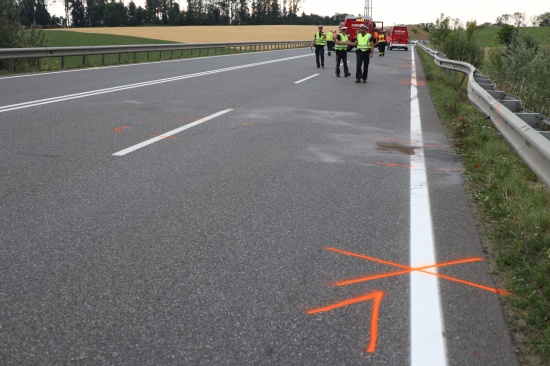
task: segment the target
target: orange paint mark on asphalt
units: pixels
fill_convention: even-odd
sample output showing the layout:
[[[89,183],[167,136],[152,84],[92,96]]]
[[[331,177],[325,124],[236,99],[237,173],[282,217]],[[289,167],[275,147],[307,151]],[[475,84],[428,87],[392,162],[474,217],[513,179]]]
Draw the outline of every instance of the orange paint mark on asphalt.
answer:
[[[335,286],[342,286],[384,278],[406,274],[416,271],[436,276],[440,278],[460,283],[477,288],[505,295],[510,295],[509,292],[453,277],[429,271],[427,269],[482,261],[482,258],[476,257],[455,260],[418,267],[412,267],[398,263],[374,257],[326,246],[326,250],[394,267],[400,268],[402,270],[385,273],[382,273],[369,276],[340,281],[334,283]],[[307,314],[314,314],[322,312],[327,312],[339,308],[373,299],[373,304],[370,331],[370,341],[366,351],[370,353],[375,352],[378,333],[378,322],[380,306],[384,291],[377,290],[368,294],[361,296],[349,299],[325,306],[307,310]]]
[[[381,162],[375,162],[375,164],[380,165],[384,165],[390,167],[400,167],[413,168],[415,167],[410,165],[404,164],[387,163]]]
[[[238,124],[241,126],[246,127],[250,127],[255,125],[252,124]]]
[[[351,252],[345,251],[330,247],[326,247],[327,250],[336,252],[350,256],[356,257],[367,260],[389,265],[395,267],[405,269],[406,271],[395,272],[383,275],[378,275],[366,277],[361,282],[360,279],[348,280],[348,282],[353,283],[362,282],[370,280],[369,277],[375,277],[380,278],[387,277],[394,275],[404,274],[416,271],[432,275],[455,282],[465,284],[467,285],[496,293],[510,295],[511,293],[503,290],[490,287],[467,281],[453,277],[427,271],[424,269],[440,267],[457,264],[472,262],[481,260],[481,258],[469,258],[436,264],[415,268],[397,263],[392,262]],[[377,278],[370,278],[373,279]]]
[[[397,82],[402,84],[409,85],[422,86],[426,86],[427,84],[426,82],[414,79],[412,80],[398,80]]]
[[[370,328],[370,340],[369,344],[366,349],[367,353],[371,353],[375,352],[378,335],[378,322],[380,305],[382,298],[384,294],[382,291],[375,291],[366,295],[350,299],[323,307],[318,308],[307,311],[307,314],[313,314],[330,311],[338,308],[370,300],[373,300],[373,305]]]
[[[114,131],[117,132],[122,132],[123,129],[128,129],[131,127],[129,126],[124,126],[120,127],[114,128]]]
[[[423,272],[424,269],[441,267],[459,264],[473,262],[481,261],[481,258],[467,258],[467,259],[451,261],[438,264],[414,268],[408,268],[407,270],[384,273],[372,276],[357,278],[352,279],[343,281],[335,282],[334,285],[337,286],[344,286],[350,284],[368,281],[376,279],[384,278],[404,274],[410,273],[414,271],[419,271]],[[432,273],[431,271],[426,273]]]

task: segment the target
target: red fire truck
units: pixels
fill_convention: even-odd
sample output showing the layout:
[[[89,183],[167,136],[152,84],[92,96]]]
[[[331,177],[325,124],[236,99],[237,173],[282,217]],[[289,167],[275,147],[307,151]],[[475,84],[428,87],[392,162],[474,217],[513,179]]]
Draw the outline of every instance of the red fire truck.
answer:
[[[344,21],[339,23],[339,27],[343,26],[347,27],[346,33],[350,42],[355,42],[360,29],[360,26],[364,24],[367,26],[368,32],[372,35],[375,31],[379,32],[383,30],[383,21],[373,21],[372,18],[367,16],[363,17],[356,17],[352,15],[346,15]],[[354,46],[348,46],[348,51],[352,50]]]

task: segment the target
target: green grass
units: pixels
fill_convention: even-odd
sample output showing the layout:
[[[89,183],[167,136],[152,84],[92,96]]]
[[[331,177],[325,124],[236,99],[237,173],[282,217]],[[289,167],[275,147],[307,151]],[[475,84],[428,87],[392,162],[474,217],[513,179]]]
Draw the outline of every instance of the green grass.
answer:
[[[457,86],[435,65],[431,57],[419,50],[419,54],[434,103],[443,124],[458,154],[462,157],[467,182],[466,187],[475,205],[479,223],[496,282],[514,295],[503,297],[507,318],[519,349],[520,362],[525,365],[546,365],[550,359],[550,192],[495,129],[492,123],[483,117],[468,100],[466,88]]]
[[[45,30],[45,33],[48,47],[65,47],[88,46],[124,45],[149,44],[167,44],[176,43],[163,40],[125,36],[112,35],[89,33],[83,33],[70,31],[56,30]]]
[[[18,64],[16,72],[43,71],[88,67],[94,67],[106,65],[111,65],[123,63],[138,63],[183,58],[191,58],[209,56],[223,54],[229,54],[245,52],[254,52],[254,49],[245,49],[233,48],[229,49],[217,47],[215,48],[174,51],[125,53],[120,55],[116,54],[105,55],[69,56],[63,58],[59,57],[50,57],[41,59],[39,66],[37,60],[27,60]],[[58,30],[45,30],[45,35],[48,47],[106,46],[111,45],[162,44],[174,44],[175,42],[145,38],[77,32]],[[6,70],[0,70],[0,75],[10,73]]]
[[[480,43],[482,47],[494,47],[500,45],[496,37],[501,27],[493,26],[486,26],[476,30],[475,35],[476,38]],[[550,46],[550,27],[519,27],[519,33],[528,32],[534,35],[537,40],[541,45],[545,45]]]

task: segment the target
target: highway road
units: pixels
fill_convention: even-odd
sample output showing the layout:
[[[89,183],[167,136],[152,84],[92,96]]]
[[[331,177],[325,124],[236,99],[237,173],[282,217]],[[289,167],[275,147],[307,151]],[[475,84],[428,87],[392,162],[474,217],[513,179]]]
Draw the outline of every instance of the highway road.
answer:
[[[0,365],[514,365],[518,363],[500,302],[507,294],[494,285],[464,188],[462,166],[444,132],[431,101],[421,67],[413,51],[392,51],[372,59],[367,84],[356,84],[354,79],[334,76],[334,55],[326,58],[326,68],[317,69],[309,48],[5,77],[0,77]],[[350,71],[355,71],[354,54],[349,54]]]

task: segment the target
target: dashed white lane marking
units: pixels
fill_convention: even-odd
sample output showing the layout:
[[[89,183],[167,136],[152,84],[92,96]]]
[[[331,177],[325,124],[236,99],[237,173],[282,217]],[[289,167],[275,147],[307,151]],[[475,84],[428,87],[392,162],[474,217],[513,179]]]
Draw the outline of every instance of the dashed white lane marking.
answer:
[[[234,109],[227,109],[208,116],[186,125],[162,134],[162,135],[153,138],[132,146],[120,151],[113,154],[115,156],[122,156],[146,146],[156,142],[190,128],[198,125],[205,122],[229,112]]]
[[[310,79],[319,75],[320,74],[315,74],[310,76],[295,82],[293,83],[297,84],[302,83],[302,82]]]

